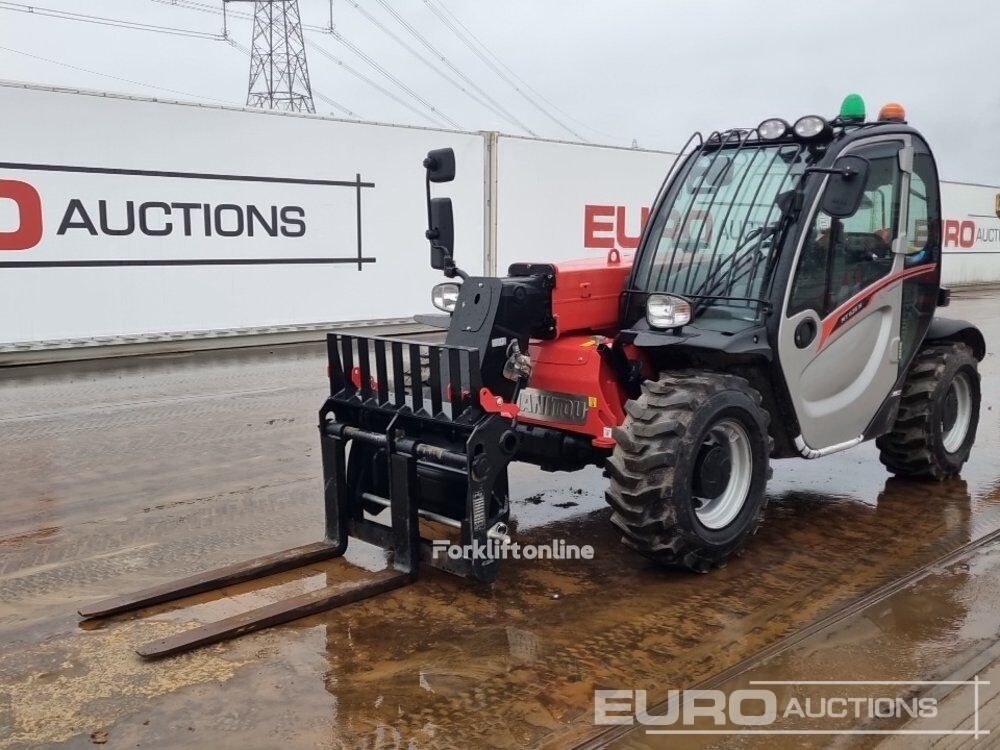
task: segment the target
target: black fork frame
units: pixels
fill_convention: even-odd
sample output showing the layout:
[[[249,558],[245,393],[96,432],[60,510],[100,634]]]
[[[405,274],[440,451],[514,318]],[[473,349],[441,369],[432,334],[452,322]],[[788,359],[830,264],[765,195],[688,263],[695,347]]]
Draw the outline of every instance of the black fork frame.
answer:
[[[319,413],[324,466],[327,538],[341,543],[351,536],[395,551],[397,569],[415,570],[421,562],[461,576],[489,583],[497,578],[496,560],[463,557],[455,559],[434,557],[432,542],[410,532],[402,536],[394,530],[408,519],[424,517],[459,529],[462,546],[488,545],[498,526],[507,522],[507,466],[517,450],[518,440],[508,420],[480,407],[481,378],[479,349],[474,347],[417,343],[387,338],[329,334],[327,343],[332,394]],[[359,496],[347,476],[346,462],[347,446],[352,440],[385,451],[390,498]],[[466,489],[461,513],[448,518],[421,508],[418,467],[429,466],[460,475]],[[393,529],[364,516],[365,502],[374,500],[391,508]]]

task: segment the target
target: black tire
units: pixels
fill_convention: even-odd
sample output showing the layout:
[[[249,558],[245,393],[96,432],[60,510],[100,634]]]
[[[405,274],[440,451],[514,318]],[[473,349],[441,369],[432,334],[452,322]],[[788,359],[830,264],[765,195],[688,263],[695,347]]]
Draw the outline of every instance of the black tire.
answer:
[[[770,475],[769,458],[773,442],[768,434],[769,415],[761,406],[761,396],[745,379],[727,374],[683,371],[663,374],[658,381],[644,382],[640,398],[626,402],[626,420],[613,433],[618,445],[606,463],[610,484],[606,498],[614,510],[611,521],[623,532],[623,543],[658,563],[702,573],[724,564],[760,526],[766,503],[765,485]],[[694,499],[695,468],[708,437],[719,424],[734,421],[741,425],[749,442],[750,480],[742,507],[732,520],[720,528],[709,528],[700,521]]]
[[[979,418],[981,395],[977,361],[968,345],[960,343],[927,346],[917,354],[907,374],[897,415],[891,431],[876,440],[881,462],[895,475],[908,478],[940,480],[957,475],[968,458],[975,439]],[[971,402],[971,419],[962,443],[950,451],[946,445],[947,424],[956,400],[956,381],[960,377],[967,383]]]

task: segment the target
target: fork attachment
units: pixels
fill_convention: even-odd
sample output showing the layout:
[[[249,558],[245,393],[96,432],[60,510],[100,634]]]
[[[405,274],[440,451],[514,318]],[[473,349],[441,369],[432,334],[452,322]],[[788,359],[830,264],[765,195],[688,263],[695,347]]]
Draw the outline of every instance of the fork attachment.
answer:
[[[497,577],[497,560],[476,556],[435,555],[433,542],[420,536],[420,520],[457,530],[461,546],[485,545],[505,537],[508,514],[507,466],[519,443],[507,419],[480,408],[480,350],[474,347],[439,345],[330,333],[327,339],[331,393],[318,414],[324,479],[325,536],[322,541],[237,563],[86,606],[78,612],[86,619],[105,617],[171,601],[343,556],[351,536],[392,551],[391,567],[357,582],[341,582],[140,646],[136,652],[146,659],[166,656],[328,610],[407,585],[416,578],[421,562],[476,581],[491,582]],[[388,524],[378,519],[388,509]]]
[[[493,540],[503,540],[509,512],[507,466],[517,451],[519,440],[507,419],[480,406],[482,383],[479,348],[465,346],[424,344],[384,338],[329,334],[328,343],[332,395],[320,412],[326,494],[328,540],[352,536],[395,551],[397,557],[408,554],[412,570],[423,562],[458,575],[489,583],[497,576],[496,560],[435,555],[432,542],[419,536],[417,518],[455,529],[461,546],[487,545]],[[391,507],[391,528],[369,517]],[[348,443],[351,447],[346,472],[340,471]]]

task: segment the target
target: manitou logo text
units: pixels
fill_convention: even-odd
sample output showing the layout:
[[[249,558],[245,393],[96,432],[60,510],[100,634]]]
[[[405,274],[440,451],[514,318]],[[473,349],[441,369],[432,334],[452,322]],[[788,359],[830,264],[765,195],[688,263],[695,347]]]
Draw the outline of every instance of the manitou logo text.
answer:
[[[42,206],[39,194],[33,186],[21,181],[0,179],[0,217],[11,213],[2,209],[5,202],[13,203],[14,229],[5,231],[3,225],[0,225],[0,251],[17,251],[31,249],[41,242],[43,231]]]

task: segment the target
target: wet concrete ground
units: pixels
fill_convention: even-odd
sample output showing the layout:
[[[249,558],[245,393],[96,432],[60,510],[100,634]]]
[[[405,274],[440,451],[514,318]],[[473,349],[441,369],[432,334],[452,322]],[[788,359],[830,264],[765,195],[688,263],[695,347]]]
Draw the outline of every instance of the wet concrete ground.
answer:
[[[961,479],[929,485],[889,479],[869,444],[817,461],[776,461],[766,523],[739,559],[706,577],[663,572],[623,547],[609,524],[599,470],[555,475],[516,465],[511,477],[518,541],[591,544],[596,556],[590,561],[507,561],[495,587],[486,590],[431,570],[413,586],[358,604],[164,661],[145,664],[130,650],[140,643],[334,581],[363,576],[364,570],[336,561],[126,616],[81,628],[74,611],[84,603],[222,564],[316,540],[321,536],[320,477],[315,418],[326,388],[324,355],[318,346],[303,346],[0,370],[0,748],[65,746],[258,748],[567,747],[594,737],[592,696],[594,688],[642,688],[657,702],[671,689],[708,683],[876,589],[1000,527],[1000,466],[997,462],[1000,362],[993,353],[982,363],[984,403],[977,445]],[[943,585],[923,618],[923,595],[896,613],[899,635],[856,648],[857,641],[827,642],[827,658],[767,672],[792,680],[816,666],[822,679],[869,679],[883,671],[923,680],[996,641],[1000,595],[993,586]],[[983,292],[958,295],[946,314],[976,320],[991,343],[1000,340],[1000,295]],[[382,552],[355,542],[347,559],[371,570],[385,565]],[[744,738],[728,738],[704,746],[749,747]],[[798,738],[790,746],[825,746],[826,740]]]
[[[921,570],[918,576],[812,629],[801,638],[792,638],[763,655],[738,674],[712,682],[712,687],[731,695],[738,690],[774,690],[780,719],[763,727],[717,725],[695,718],[683,728],[707,733],[699,735],[659,734],[659,726],[635,727],[606,745],[617,750],[691,749],[712,747],[781,748],[802,747],[805,736],[778,734],[805,729],[812,731],[852,731],[851,735],[823,735],[822,742],[841,748],[996,747],[1000,742],[1000,620],[997,604],[1000,599],[1000,538]],[[800,684],[817,680],[863,682],[867,684]],[[813,714],[807,718],[783,709],[791,704]],[[905,707],[891,717],[888,701],[901,701]],[[762,702],[747,702],[747,713],[762,713]],[[827,716],[818,716],[825,702],[837,701]],[[660,706],[649,715],[664,715],[669,707]],[[902,732],[890,737],[865,732]],[[864,700],[856,706],[845,699]],[[914,684],[914,680],[940,684]],[[732,732],[726,735],[706,732]]]

